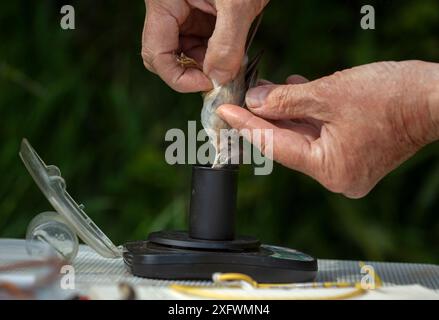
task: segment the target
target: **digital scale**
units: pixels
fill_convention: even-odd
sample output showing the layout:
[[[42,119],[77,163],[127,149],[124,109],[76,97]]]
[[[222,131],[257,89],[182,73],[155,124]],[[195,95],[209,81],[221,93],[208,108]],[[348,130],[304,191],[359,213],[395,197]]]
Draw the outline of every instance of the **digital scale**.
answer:
[[[73,260],[77,253],[79,237],[99,254],[108,258],[122,258],[132,275],[149,278],[172,280],[211,280],[214,273],[243,273],[262,283],[287,283],[313,281],[317,272],[317,262],[313,257],[292,249],[262,244],[254,237],[236,236],[234,230],[237,192],[238,166],[216,169],[203,166],[194,166],[192,172],[192,183],[189,216],[189,231],[169,231],[153,232],[144,240],[130,242],[118,247],[106,236],[86,214],[83,206],[76,203],[66,190],[66,184],[59,169],[55,166],[45,164],[25,138],[21,145],[20,156],[33,179],[56,211],[38,215],[29,225],[27,235],[28,241],[41,241],[49,244],[59,255],[68,260]]]

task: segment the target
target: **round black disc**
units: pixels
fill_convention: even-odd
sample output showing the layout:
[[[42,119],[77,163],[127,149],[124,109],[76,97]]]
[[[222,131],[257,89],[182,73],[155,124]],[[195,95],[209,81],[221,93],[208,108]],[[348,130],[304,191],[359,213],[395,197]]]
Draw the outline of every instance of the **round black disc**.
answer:
[[[162,231],[158,232],[154,232],[149,235],[148,240],[149,241],[156,244],[180,248],[203,250],[238,251],[236,252],[258,250],[260,246],[260,241],[252,237],[240,236],[233,240],[219,241],[196,239],[189,237],[188,232],[176,231]]]

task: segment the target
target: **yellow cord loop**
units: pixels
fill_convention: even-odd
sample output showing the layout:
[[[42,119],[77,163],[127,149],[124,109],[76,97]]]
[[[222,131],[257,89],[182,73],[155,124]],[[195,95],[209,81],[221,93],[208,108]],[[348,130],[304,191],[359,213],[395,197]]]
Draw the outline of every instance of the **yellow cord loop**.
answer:
[[[216,292],[220,289],[232,289],[253,290],[252,293],[257,293],[257,290],[270,289],[335,289],[339,288],[344,289],[352,288],[352,291],[342,293],[329,296],[318,296],[314,297],[306,296],[288,295],[288,291],[285,291],[285,295],[275,297],[263,295],[260,299],[268,300],[279,299],[291,299],[295,300],[314,299],[320,300],[347,299],[359,296],[366,294],[368,290],[363,288],[361,282],[352,283],[346,282],[324,282],[302,283],[259,283],[249,276],[241,273],[215,273],[212,278],[215,287],[208,287],[181,285],[171,285],[170,289],[182,294],[188,295],[200,298],[217,299],[227,299],[238,300],[253,299],[253,295],[248,297],[241,294],[237,295],[232,293],[224,293]],[[374,271],[375,289],[382,287],[382,281],[376,272]],[[360,268],[364,267],[364,262],[359,263]]]

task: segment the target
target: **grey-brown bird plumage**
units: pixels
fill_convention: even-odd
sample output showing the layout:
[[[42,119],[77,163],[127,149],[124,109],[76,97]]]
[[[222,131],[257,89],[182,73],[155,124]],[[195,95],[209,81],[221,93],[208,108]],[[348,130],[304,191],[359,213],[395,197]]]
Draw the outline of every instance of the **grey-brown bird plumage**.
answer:
[[[262,14],[256,20],[249,34],[246,46],[246,53],[237,76],[231,81],[224,85],[218,85],[214,83],[214,89],[208,92],[203,95],[203,106],[201,114],[201,122],[210,139],[215,151],[215,158],[212,167],[217,168],[239,163],[239,152],[234,152],[240,148],[235,143],[239,143],[238,132],[228,131],[230,135],[230,139],[220,139],[222,130],[229,130],[232,128],[216,114],[218,107],[224,104],[232,104],[245,107],[245,95],[248,89],[255,85],[257,78],[257,66],[262,54],[258,54],[253,60],[249,61],[248,56],[248,50],[250,46],[261,21]]]

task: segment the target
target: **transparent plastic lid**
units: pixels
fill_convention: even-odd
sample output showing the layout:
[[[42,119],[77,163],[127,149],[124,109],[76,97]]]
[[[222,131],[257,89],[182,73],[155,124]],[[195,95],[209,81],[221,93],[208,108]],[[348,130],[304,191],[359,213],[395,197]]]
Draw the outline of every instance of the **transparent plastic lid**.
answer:
[[[52,165],[47,166],[38,155],[26,139],[23,139],[19,154],[27,169],[40,189],[57,212],[65,219],[80,238],[97,252],[104,257],[111,258],[117,258],[122,256],[122,249],[115,246],[112,242],[97,226],[86,214],[82,209],[82,207],[75,202],[66,190],[66,181],[62,178],[60,170],[56,166]]]

